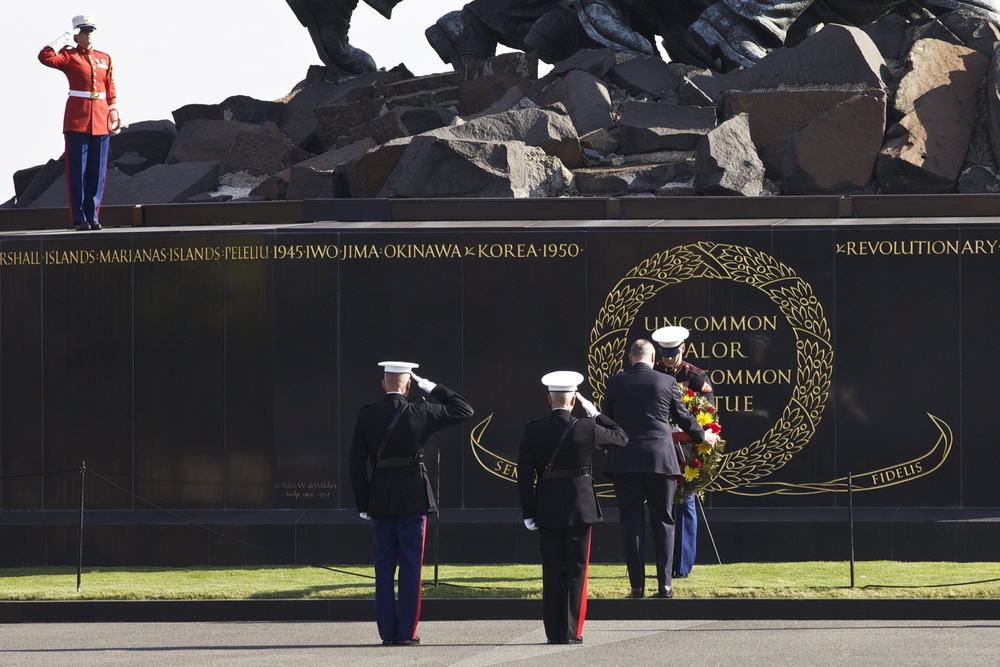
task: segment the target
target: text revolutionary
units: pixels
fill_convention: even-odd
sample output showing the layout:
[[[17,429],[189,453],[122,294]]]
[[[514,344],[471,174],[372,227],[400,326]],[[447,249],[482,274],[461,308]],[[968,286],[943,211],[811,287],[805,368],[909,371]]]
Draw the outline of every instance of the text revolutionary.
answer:
[[[883,256],[985,254],[992,255],[1000,251],[1000,240],[920,240],[898,241],[881,240],[875,241],[849,241],[836,244],[836,253],[854,256]]]

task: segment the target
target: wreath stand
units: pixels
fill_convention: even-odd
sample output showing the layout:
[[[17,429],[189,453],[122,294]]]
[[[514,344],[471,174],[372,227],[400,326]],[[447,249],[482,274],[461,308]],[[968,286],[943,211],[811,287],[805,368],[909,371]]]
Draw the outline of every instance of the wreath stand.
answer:
[[[716,544],[700,498],[695,493],[695,499],[698,509],[700,510],[702,521],[708,533],[718,564],[721,565],[722,561]]]

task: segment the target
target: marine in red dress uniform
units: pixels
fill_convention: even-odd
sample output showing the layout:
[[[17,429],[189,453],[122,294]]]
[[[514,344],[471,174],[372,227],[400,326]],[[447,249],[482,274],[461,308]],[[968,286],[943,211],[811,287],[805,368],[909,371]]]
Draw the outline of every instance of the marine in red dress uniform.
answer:
[[[79,230],[100,229],[98,215],[103,192],[110,135],[120,128],[111,58],[108,54],[92,49],[91,36],[96,28],[91,15],[81,15],[73,19],[74,34],[67,32],[42,49],[38,57],[42,64],[62,71],[67,77],[70,89],[65,111],[63,129],[66,139],[66,161],[68,194],[73,225]],[[71,40],[77,42],[75,48],[68,45]]]

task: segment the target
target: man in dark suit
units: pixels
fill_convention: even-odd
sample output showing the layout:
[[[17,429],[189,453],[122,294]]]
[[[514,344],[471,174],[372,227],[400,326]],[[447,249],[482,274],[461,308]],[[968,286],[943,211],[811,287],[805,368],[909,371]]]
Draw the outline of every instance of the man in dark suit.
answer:
[[[464,398],[444,386],[419,377],[412,370],[419,365],[407,362],[380,362],[385,371],[382,385],[386,393],[382,401],[362,408],[358,414],[350,454],[350,474],[358,511],[362,519],[370,519],[373,523],[377,626],[383,644],[412,645],[421,642],[416,633],[419,620],[422,562],[427,513],[436,512],[436,504],[422,457],[424,448],[430,436],[441,429],[458,424],[473,415],[473,409]],[[412,377],[421,389],[441,403],[407,401]],[[394,584],[397,562],[399,566],[399,610],[395,608]]]
[[[682,389],[690,389],[704,396],[712,406],[716,404],[713,387],[705,371],[683,360],[687,340],[690,334],[688,328],[677,326],[668,326],[656,330],[652,335],[652,339],[657,345],[657,357],[656,370],[672,375]],[[672,578],[686,578],[692,570],[697,551],[697,496],[692,493],[682,502],[674,502],[673,509],[675,524],[675,538],[672,568]],[[681,433],[675,433],[675,441],[679,441]]]
[[[644,544],[644,503],[648,506],[655,551],[659,598],[673,598],[671,574],[674,534],[672,507],[679,467],[671,433],[671,419],[696,443],[704,441],[713,445],[718,437],[712,432],[706,433],[684,405],[673,377],[653,370],[655,348],[649,340],[640,339],[631,345],[629,357],[630,368],[609,378],[602,407],[605,413],[624,428],[630,439],[626,448],[608,451],[604,473],[612,479],[618,503],[624,551],[631,587],[631,597],[643,598],[645,581]]]
[[[552,410],[548,417],[526,424],[518,457],[517,482],[525,526],[530,530],[540,530],[543,588],[543,622],[549,644],[581,643],[586,611],[586,590],[592,524],[601,520],[602,514],[593,485],[592,458],[596,448],[622,447],[629,441],[624,430],[610,419],[600,414],[591,402],[575,393],[584,376],[573,371],[557,371],[543,376],[542,382],[549,389],[548,400]],[[578,399],[588,418],[578,420],[570,414]]]

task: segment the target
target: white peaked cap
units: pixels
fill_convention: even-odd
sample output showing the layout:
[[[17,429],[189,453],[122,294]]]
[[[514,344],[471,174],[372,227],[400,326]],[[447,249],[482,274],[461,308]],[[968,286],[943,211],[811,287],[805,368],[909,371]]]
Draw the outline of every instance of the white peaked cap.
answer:
[[[76,15],[72,20],[73,29],[78,29],[88,27],[96,29],[95,20],[94,15],[88,14]]]
[[[662,356],[673,356],[671,355],[662,355],[664,351],[668,352],[676,350],[689,337],[690,333],[687,328],[678,326],[669,326],[658,329],[652,333],[651,337],[658,345],[661,349],[660,352]]]
[[[541,379],[542,384],[547,386],[549,392],[575,392],[584,379],[582,374],[574,371],[555,371],[544,375]]]
[[[412,369],[419,367],[419,364],[410,362],[392,361],[386,361],[378,363],[378,365],[384,368],[384,372],[389,373],[394,373],[398,374],[405,373],[410,373]]]

